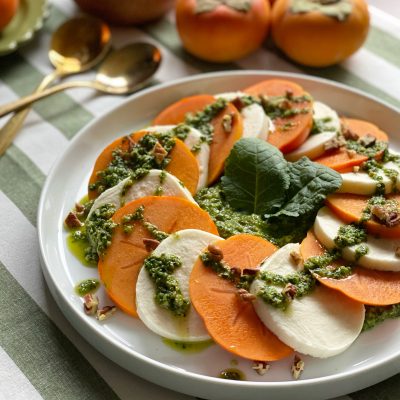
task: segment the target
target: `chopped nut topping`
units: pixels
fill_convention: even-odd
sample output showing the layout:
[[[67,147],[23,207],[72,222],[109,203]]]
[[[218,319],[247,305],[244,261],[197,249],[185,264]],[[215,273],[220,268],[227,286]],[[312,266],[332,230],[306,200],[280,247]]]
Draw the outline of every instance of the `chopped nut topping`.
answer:
[[[280,101],[280,106],[282,109],[286,109],[286,110],[291,108],[291,105],[290,101],[285,99],[285,101],[284,99],[281,103]]]
[[[249,275],[253,276],[257,274],[260,270],[260,268],[244,268],[242,271],[243,274],[245,275]]]
[[[301,374],[304,369],[304,361],[302,361],[300,357],[296,354],[294,357],[294,361],[292,367],[291,366],[291,371],[293,376],[295,380],[299,379],[299,378]]]
[[[354,166],[353,168],[353,172],[356,173],[358,173],[360,170],[360,166]]]
[[[395,251],[395,255],[396,257],[400,257],[400,246],[398,247],[397,247]]]
[[[221,249],[217,246],[213,244],[209,244],[208,247],[208,251],[213,259],[216,261],[221,261],[223,258],[223,253]]]
[[[303,266],[304,262],[304,260],[300,252],[296,251],[292,251],[290,254],[291,257],[298,267],[299,266]]]
[[[324,143],[324,149],[325,151],[329,151],[336,150],[346,145],[346,142],[342,135],[332,139]]]
[[[346,126],[342,126],[342,131],[343,137],[347,140],[353,140],[355,141],[359,139],[359,135]]]
[[[354,150],[347,150],[347,154],[351,160],[353,158],[357,155],[357,152]]]
[[[222,119],[222,126],[224,130],[226,133],[230,133],[232,130],[233,124],[233,120],[234,114],[232,113],[228,114],[226,114]]]
[[[154,155],[156,163],[160,165],[167,155],[168,153],[162,145],[158,142],[153,146],[152,153]]]
[[[248,292],[247,290],[243,289],[239,289],[237,293],[241,299],[241,300],[246,301],[253,301],[257,298],[256,297],[255,295]]]
[[[293,300],[297,292],[297,290],[296,286],[291,283],[288,283],[282,291],[283,294],[287,296],[290,300]]]
[[[97,314],[96,318],[100,321],[103,321],[107,319],[113,315],[116,311],[116,307],[114,306],[106,306],[99,310],[98,309]]]
[[[230,267],[230,271],[231,271],[235,279],[240,279],[240,278],[242,274],[242,272],[240,268],[234,267]]]
[[[75,209],[77,213],[82,213],[84,211],[85,207],[79,203],[75,203]]]
[[[259,96],[261,103],[262,106],[264,107],[269,104],[269,96],[261,94]]]
[[[294,92],[290,89],[289,89],[285,91],[285,97],[288,99],[292,99],[294,94]]]
[[[241,97],[237,97],[230,102],[236,107],[238,111],[241,111],[244,107],[245,109],[246,105],[242,99]]]
[[[373,146],[376,142],[376,137],[370,134],[368,134],[359,139],[359,143],[363,146],[365,147],[369,147]]]
[[[74,212],[70,212],[66,218],[65,220],[65,224],[66,224],[68,228],[78,228],[82,226],[83,225],[81,221],[79,220],[77,216]]]
[[[95,315],[97,311],[98,307],[99,301],[97,296],[93,294],[88,294],[83,297],[84,301],[84,310],[87,315]]]
[[[147,252],[150,252],[156,249],[160,243],[158,240],[149,238],[145,238],[144,240],[143,238],[143,243]]]
[[[371,212],[373,216],[386,226],[391,227],[398,225],[400,222],[400,213],[398,209],[396,209],[392,206],[379,205],[375,205],[371,208]]]
[[[264,361],[254,361],[254,363],[252,367],[252,369],[262,376],[266,374],[270,368],[270,364]]]

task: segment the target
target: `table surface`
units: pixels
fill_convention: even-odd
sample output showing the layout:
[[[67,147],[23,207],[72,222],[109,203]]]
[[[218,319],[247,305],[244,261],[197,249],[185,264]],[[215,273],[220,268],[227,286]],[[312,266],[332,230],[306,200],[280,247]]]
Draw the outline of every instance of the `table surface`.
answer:
[[[35,105],[18,137],[0,161],[0,277],[0,301],[2,308],[0,315],[0,399],[130,399],[133,392],[138,400],[147,398],[183,400],[194,399],[147,382],[124,370],[101,355],[74,330],[57,307],[48,290],[40,269],[36,222],[36,212],[41,189],[51,166],[67,147],[70,139],[87,123],[107,110],[123,101],[124,97],[100,96],[86,90],[77,90],[60,94]],[[372,27],[367,42],[354,56],[337,66],[325,69],[308,69],[293,64],[269,47],[264,48],[237,63],[235,68],[279,70],[304,73],[336,80],[370,93],[400,108],[400,18],[399,0],[370,0],[370,7]],[[46,57],[52,31],[67,18],[80,13],[72,1],[54,0],[52,10],[43,30],[33,41],[18,52],[0,59],[0,98],[2,103],[16,99],[33,91],[43,77],[53,70]],[[161,46],[164,56],[164,62],[156,76],[159,83],[201,72],[227,68],[204,63],[189,56],[182,49],[171,19],[167,18],[142,28],[113,28],[113,45],[118,47],[135,40],[148,40]],[[358,400],[377,399],[395,400],[400,396],[400,374],[374,386],[341,398]],[[87,72],[82,78],[93,78],[93,72]]]

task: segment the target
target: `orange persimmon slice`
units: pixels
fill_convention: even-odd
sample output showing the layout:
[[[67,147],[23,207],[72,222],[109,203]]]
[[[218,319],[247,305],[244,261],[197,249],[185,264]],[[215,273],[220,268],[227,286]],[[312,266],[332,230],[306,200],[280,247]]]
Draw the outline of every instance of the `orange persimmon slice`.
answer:
[[[104,256],[98,261],[98,267],[100,278],[103,283],[108,294],[118,307],[132,316],[137,317],[136,304],[136,284],[138,275],[145,258],[149,255],[143,243],[143,239],[152,237],[141,221],[131,222],[133,229],[132,233],[126,234],[121,226],[117,227],[113,234],[111,243]],[[218,235],[217,229],[207,212],[203,210],[195,204],[185,199],[173,197],[148,196],[133,201],[116,211],[112,219],[115,223],[121,223],[123,217],[127,214],[134,213],[140,206],[144,206],[144,220],[154,225],[160,230],[167,233],[172,233],[184,229],[198,229]]]
[[[267,141],[276,147],[284,153],[288,153],[294,150],[298,147],[306,140],[310,133],[312,127],[313,117],[313,112],[312,101],[294,102],[289,100],[291,107],[302,110],[302,112],[291,117],[285,118],[275,118],[273,122],[275,126],[275,130],[269,134]],[[277,96],[285,96],[288,91],[295,97],[303,96],[307,94],[301,86],[293,82],[279,79],[271,79],[259,83],[249,87],[243,91],[249,94],[256,96],[262,95],[274,97]]]
[[[345,223],[352,223],[360,221],[363,211],[367,207],[369,198],[371,197],[360,195],[341,193],[337,193],[328,196],[325,201],[326,205]],[[400,225],[398,225],[391,227],[386,226],[372,219],[364,222],[365,229],[371,234],[394,239],[400,239]],[[396,200],[400,203],[400,194],[395,194],[393,195],[388,195],[387,198]]]
[[[169,154],[170,160],[165,170],[178,178],[192,194],[196,193],[199,177],[199,167],[196,158],[183,142],[175,137],[175,144]],[[136,143],[144,136],[149,133],[145,131],[140,131],[130,134],[129,137],[125,136],[117,139],[107,146],[101,153],[96,160],[92,173],[89,180],[89,186],[98,180],[97,173],[108,167],[112,160],[113,151],[119,148],[126,151],[128,150],[131,142]],[[88,190],[88,195],[90,200],[95,199],[100,194],[93,190]]]
[[[353,167],[359,165],[368,160],[367,156],[360,154],[351,154],[346,148],[342,147],[334,151],[330,151],[316,159],[313,161],[320,163],[340,172],[352,172]],[[377,140],[387,142],[388,138],[387,134],[382,131],[375,125],[366,121],[348,118],[341,118],[342,125],[345,129],[349,129],[360,137],[360,138],[369,134],[376,137]],[[383,152],[378,153],[376,159],[381,159]]]
[[[213,137],[210,146],[210,153],[208,177],[208,184],[212,184],[223,172],[225,161],[229,154],[235,142],[241,138],[243,133],[243,125],[242,118],[239,111],[229,102],[225,109],[212,119],[211,124],[213,127]],[[204,110],[205,107],[215,102],[216,98],[210,95],[203,94],[189,97],[182,99],[171,105],[161,112],[153,121],[153,125],[161,125],[178,124],[184,122],[188,113],[195,113]],[[232,126],[229,132],[224,129],[223,122],[223,118],[228,115],[232,120]]]
[[[278,339],[261,321],[257,315],[252,304],[240,299],[235,288],[232,283],[220,277],[210,268],[205,266],[200,259],[194,265],[190,279],[190,296],[192,304],[204,321],[209,334],[221,347],[234,354],[252,360],[272,361],[283,358],[291,354],[293,350]],[[242,270],[245,268],[254,269],[267,257],[276,251],[276,247],[262,238],[246,234],[241,234],[230,237],[226,240],[215,243],[222,251],[224,255],[224,259],[229,265]]]
[[[400,272],[378,271],[372,270],[356,266],[353,271],[353,274],[344,279],[336,279],[320,277],[316,276],[319,282],[325,286],[338,291],[354,300],[368,305],[381,306],[395,304],[400,302]],[[311,257],[323,254],[325,250],[316,238],[313,232],[309,231],[306,237],[301,244],[301,252],[302,256],[305,260]],[[341,264],[339,260],[332,265],[337,266]]]

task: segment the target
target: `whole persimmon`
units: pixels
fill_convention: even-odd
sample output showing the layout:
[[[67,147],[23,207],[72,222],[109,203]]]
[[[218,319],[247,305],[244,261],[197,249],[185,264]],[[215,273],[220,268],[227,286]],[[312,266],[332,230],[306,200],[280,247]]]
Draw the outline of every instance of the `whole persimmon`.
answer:
[[[272,35],[277,46],[291,59],[301,64],[316,67],[323,67],[339,63],[352,54],[361,47],[367,36],[369,28],[369,15],[367,5],[364,0],[276,0],[272,12]]]
[[[268,0],[177,0],[176,7],[176,25],[183,44],[187,51],[201,59],[214,62],[229,62],[241,58],[257,49],[262,43],[268,34],[270,22],[270,8]]]
[[[0,31],[7,26],[10,21],[11,21],[17,10],[19,5],[19,0],[0,0]]]

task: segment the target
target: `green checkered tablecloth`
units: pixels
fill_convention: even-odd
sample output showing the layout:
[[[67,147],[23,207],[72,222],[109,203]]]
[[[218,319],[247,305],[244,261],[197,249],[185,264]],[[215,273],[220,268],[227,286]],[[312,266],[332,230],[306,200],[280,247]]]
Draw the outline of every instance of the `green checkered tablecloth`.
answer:
[[[4,156],[0,158],[0,399],[145,399],[182,400],[191,398],[145,381],[117,366],[98,352],[77,333],[63,316],[49,293],[40,268],[38,242],[36,228],[36,214],[40,192],[51,166],[67,147],[70,139],[90,121],[124,100],[123,97],[99,95],[87,90],[77,90],[56,95],[35,105],[20,134]],[[118,47],[132,41],[145,40],[156,43],[163,49],[164,63],[155,77],[160,83],[200,72],[227,69],[262,69],[305,73],[338,81],[372,94],[400,108],[400,20],[371,6],[372,27],[365,46],[348,60],[337,66],[321,70],[299,67],[282,58],[273,48],[267,46],[239,62],[228,65],[213,65],[196,60],[183,51],[171,17],[141,28],[112,28],[113,44]],[[44,76],[52,70],[47,55],[51,33],[60,23],[79,12],[71,0],[54,0],[51,13],[42,32],[28,45],[15,54],[0,58],[0,102],[5,103],[32,92]],[[341,398],[359,400],[385,399],[396,400],[400,398],[400,373],[382,383]],[[81,78],[93,78],[92,71]]]

